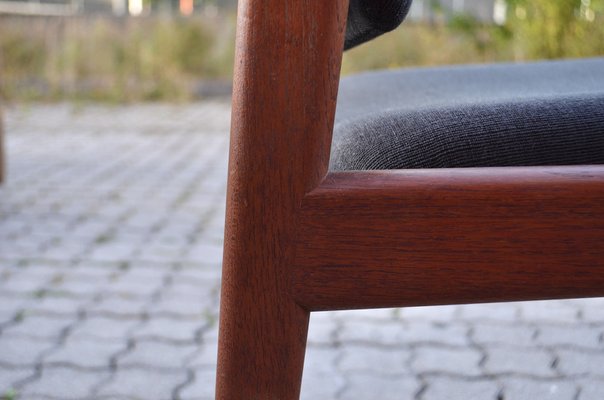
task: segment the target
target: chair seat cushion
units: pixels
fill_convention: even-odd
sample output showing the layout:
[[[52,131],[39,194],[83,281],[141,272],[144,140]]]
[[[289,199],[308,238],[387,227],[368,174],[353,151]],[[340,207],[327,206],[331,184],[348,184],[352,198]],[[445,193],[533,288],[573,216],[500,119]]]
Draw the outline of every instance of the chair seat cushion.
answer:
[[[604,58],[581,60],[436,68],[406,69],[362,74],[345,78],[341,80],[334,132],[330,170],[347,170],[557,165],[604,164]]]

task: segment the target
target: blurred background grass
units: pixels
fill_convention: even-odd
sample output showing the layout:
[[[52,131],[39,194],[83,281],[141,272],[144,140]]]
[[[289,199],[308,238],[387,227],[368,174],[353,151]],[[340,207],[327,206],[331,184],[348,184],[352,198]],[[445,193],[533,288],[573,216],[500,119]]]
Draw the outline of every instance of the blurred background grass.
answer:
[[[114,17],[102,16],[42,17],[0,15],[0,95],[10,101],[45,101],[86,100],[120,102],[147,101],[186,101],[212,94],[212,83],[218,83],[227,88],[231,78],[234,52],[235,14],[231,8],[214,15]],[[347,52],[344,57],[343,74],[367,70],[397,67],[581,57],[604,55],[604,0],[507,0],[507,15],[504,24],[482,22],[468,14],[449,15],[434,2],[434,13],[429,21],[407,22],[401,28],[370,43]]]
[[[2,95],[9,100],[102,100],[107,101],[186,100],[195,96],[200,81],[222,80],[229,81],[232,74],[235,15],[229,14],[210,18],[199,17],[183,18],[146,17],[132,18],[88,17],[13,17],[0,19],[0,71]]]

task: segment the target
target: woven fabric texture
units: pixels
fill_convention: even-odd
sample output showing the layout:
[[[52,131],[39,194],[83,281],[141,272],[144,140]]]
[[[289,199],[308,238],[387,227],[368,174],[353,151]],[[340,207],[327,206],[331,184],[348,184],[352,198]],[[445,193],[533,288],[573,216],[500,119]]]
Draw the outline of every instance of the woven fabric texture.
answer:
[[[559,165],[604,164],[604,58],[582,60],[437,68],[408,69],[386,72],[367,73],[342,79],[336,115],[330,170],[350,170]]]
[[[345,40],[345,50],[363,43],[385,33],[393,30],[399,26],[407,15],[409,8],[411,4],[411,0],[350,0]]]

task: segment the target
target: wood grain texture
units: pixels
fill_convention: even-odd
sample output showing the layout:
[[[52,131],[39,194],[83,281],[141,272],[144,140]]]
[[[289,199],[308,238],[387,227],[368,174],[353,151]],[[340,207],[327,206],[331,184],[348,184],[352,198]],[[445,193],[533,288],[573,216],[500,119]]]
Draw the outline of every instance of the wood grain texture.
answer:
[[[348,4],[348,0],[240,0],[239,5],[226,223],[222,286],[217,381],[217,399],[249,400],[297,399],[299,395],[309,313],[295,302],[292,295],[291,270],[297,217],[304,194],[319,184],[327,171]]]
[[[573,167],[485,168],[333,173],[304,199],[299,225],[294,273],[294,290],[296,299],[305,309],[318,310],[406,306],[600,296],[604,296],[604,166]]]

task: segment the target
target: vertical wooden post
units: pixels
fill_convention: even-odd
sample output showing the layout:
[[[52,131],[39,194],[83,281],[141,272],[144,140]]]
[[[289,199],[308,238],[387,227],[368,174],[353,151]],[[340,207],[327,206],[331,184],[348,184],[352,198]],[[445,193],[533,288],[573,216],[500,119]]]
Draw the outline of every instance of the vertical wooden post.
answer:
[[[221,305],[217,384],[217,399],[250,400],[285,400],[299,397],[309,313],[294,301],[291,282],[294,238],[297,216],[302,197],[322,180],[327,171],[348,4],[348,0],[240,0],[239,5],[226,223]]]

